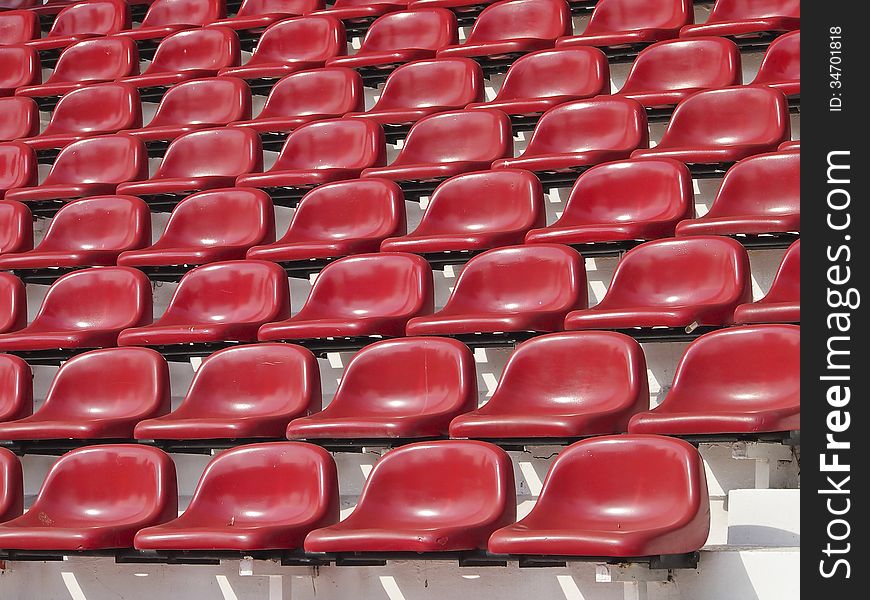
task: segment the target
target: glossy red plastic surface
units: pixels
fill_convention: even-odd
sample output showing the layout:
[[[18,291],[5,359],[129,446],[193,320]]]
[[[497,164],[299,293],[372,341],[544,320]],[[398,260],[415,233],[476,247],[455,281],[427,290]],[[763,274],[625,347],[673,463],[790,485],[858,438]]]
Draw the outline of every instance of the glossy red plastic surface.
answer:
[[[118,186],[118,193],[140,196],[148,196],[164,194],[181,195],[214,188],[232,187],[239,175],[261,171],[263,158],[260,139],[256,132],[237,128],[218,128],[191,132],[181,135],[171,142],[159,166],[153,176],[146,181],[126,183]]]
[[[450,425],[450,436],[454,438],[566,438],[624,432],[631,416],[650,407],[645,357],[639,344],[630,337],[610,332],[573,332],[544,335],[522,343],[513,352],[502,374],[494,394],[481,408],[455,418]]]
[[[0,258],[8,253],[25,252],[33,248],[33,221],[31,213],[26,205],[12,201],[0,202]]]
[[[242,187],[311,187],[333,181],[355,179],[368,167],[379,166],[385,163],[386,148],[383,130],[379,125],[365,120],[333,119],[304,124],[290,133],[274,165],[265,173],[240,176],[236,180],[236,185]]]
[[[571,13],[565,0],[506,0],[486,6],[476,19],[464,43],[449,46],[438,51],[438,57],[504,57],[552,47],[558,37],[571,35],[572,31]]]
[[[80,40],[89,38],[116,34],[130,27],[131,23],[128,5],[124,2],[119,0],[91,0],[70,5],[59,12],[53,22],[50,30],[44,38],[39,39],[38,35],[25,44],[41,51],[63,49]]]
[[[332,58],[327,61],[327,66],[343,66],[351,68],[370,67],[381,67],[435,57],[436,51],[458,41],[457,21],[453,13],[446,9],[435,8],[396,12],[392,12],[379,17],[370,25],[358,51],[352,56]]]
[[[712,332],[700,337],[687,347],[677,367],[673,383],[663,402],[654,409],[633,417],[628,429],[634,433],[656,433],[670,435],[688,435],[790,431],[800,429],[800,328],[793,325],[753,325]]]
[[[391,12],[404,10],[410,2],[406,0],[335,0],[331,7],[323,11],[318,11],[318,14],[326,14],[338,19],[353,21],[375,17]]]
[[[280,442],[248,445],[230,450],[212,459],[203,473],[188,507],[180,517],[167,523],[142,530],[135,536],[135,546],[140,549],[177,550],[256,550],[301,548],[306,535],[312,530],[333,524],[339,520],[339,490],[336,466],[329,452],[316,446],[290,442]]]
[[[696,92],[708,89],[715,89],[742,84],[741,55],[735,43],[724,38],[702,37],[702,38],[667,40],[651,45],[640,52],[618,94],[636,100],[647,108],[677,104]]]
[[[710,236],[700,236],[689,238],[674,238],[647,242],[627,252],[618,264],[606,294],[599,304],[591,308],[570,313],[565,320],[565,329],[621,329],[663,327],[686,327],[695,323],[704,327],[731,324],[734,307],[751,299],[750,269],[748,255],[742,245],[730,238]]]
[[[0,440],[71,439],[123,439],[132,437],[134,427],[140,420],[166,414],[170,407],[169,369],[161,354],[146,348],[106,348],[77,355],[65,362],[57,372],[48,391],[44,404],[31,415],[16,421],[0,423]]]
[[[183,276],[162,316],[151,325],[127,329],[118,336],[118,346],[157,346],[177,344],[235,341],[255,341],[258,327],[262,324],[289,317],[290,311],[289,287],[286,274],[277,264],[261,261],[229,261],[196,267]]]
[[[482,100],[484,91],[482,70],[478,64],[470,59],[458,58],[454,59],[422,60],[400,66],[390,74],[376,103],[369,111],[352,113],[348,117],[365,118],[383,125],[413,123],[428,115],[447,110],[461,109],[471,102]]]
[[[338,337],[376,336],[402,337],[408,320],[414,316],[432,313],[434,302],[433,279],[430,265],[420,257],[402,253],[379,253],[346,257],[329,264],[320,272],[302,309],[288,320],[263,325],[258,333],[259,341]]]
[[[155,0],[150,6],[141,24],[137,27],[124,32],[120,35],[139,41],[160,39],[178,31],[192,27],[198,27],[226,17],[226,0]]]
[[[687,163],[705,164],[734,162],[755,154],[774,151],[781,142],[789,139],[791,131],[787,103],[783,94],[777,90],[761,86],[743,86],[698,92],[678,104],[659,144],[655,148],[636,150],[631,157],[668,157]]]
[[[22,142],[38,151],[56,148],[62,148],[76,141],[142,126],[141,104],[138,91],[134,86],[122,83],[101,83],[72,91],[60,98],[51,115],[51,119],[41,133],[31,138],[23,139]]]
[[[496,446],[483,442],[447,440],[411,444],[390,451],[375,465],[365,483],[359,502],[350,515],[338,524],[312,532],[307,536],[304,546],[307,552],[353,552],[358,551],[443,552],[484,548],[489,537],[493,531],[514,521],[516,516],[515,486],[511,461],[507,454]]]
[[[493,161],[513,155],[513,141],[510,120],[504,113],[496,110],[485,110],[467,111],[461,110],[435,114],[422,118],[412,126],[396,159],[388,166],[380,168],[369,168],[362,172],[362,177],[380,177],[397,181],[418,180],[429,180],[449,177],[467,172],[488,169]]]
[[[27,312],[25,286],[19,278],[9,273],[0,273],[0,334],[19,330],[27,325]]]
[[[694,552],[703,546],[708,536],[710,524],[710,509],[703,461],[697,449],[684,441],[660,436],[622,435],[601,437],[576,442],[561,452],[547,474],[540,497],[529,515],[514,524],[495,532],[489,540],[488,549],[493,553],[604,557],[636,557]]]
[[[554,245],[516,246],[494,249],[474,257],[465,265],[445,306],[433,315],[415,318],[408,322],[406,335],[449,335],[479,333],[560,331],[565,316],[569,311],[587,307],[586,275],[583,260],[579,253],[568,246]]]
[[[29,98],[17,97],[0,97],[0,142],[10,141],[33,136],[39,134],[40,122],[39,111],[35,102]]]
[[[582,244],[655,239],[673,236],[676,225],[681,221],[694,215],[694,201],[691,175],[684,164],[669,159],[619,161],[595,166],[581,174],[571,191],[562,214],[551,226],[530,231],[525,237],[525,243],[543,243]]]
[[[446,436],[451,419],[477,407],[477,382],[473,355],[467,346],[454,340],[431,338],[407,338],[373,343],[355,354],[346,368],[334,397],[323,411],[292,421],[287,429],[287,437],[291,439],[369,439],[392,438],[408,439]]]
[[[260,113],[255,119],[233,122],[233,126],[250,128],[260,133],[271,132],[287,132],[309,122],[325,119],[342,117],[348,112],[364,110],[365,102],[362,78],[355,70],[337,67],[308,70],[289,75],[278,81],[272,89]]]
[[[377,252],[381,241],[390,236],[402,234],[406,231],[404,198],[400,188],[394,182],[380,179],[365,179],[333,183],[318,187],[306,194],[298,204],[286,234],[274,244],[256,246],[247,251],[247,258],[278,262],[338,257],[353,254]]]
[[[322,67],[328,59],[345,54],[347,45],[346,35],[343,24],[337,19],[326,16],[307,16],[283,20],[268,27],[261,37],[251,57],[244,65],[225,68],[220,71],[220,75],[246,79],[277,78],[302,70]]]
[[[633,100],[615,96],[603,96],[595,98],[571,102],[557,106],[545,112],[541,117],[526,148],[519,157],[495,161],[492,169],[517,168],[535,171],[563,171],[626,158],[636,149],[649,147],[649,136],[646,114],[642,106]]]
[[[218,351],[205,359],[195,374],[185,398],[176,410],[165,416],[140,422],[135,429],[136,439],[244,439],[260,437],[279,438],[284,436],[287,424],[292,420],[321,410],[321,396],[319,370],[316,358],[306,349],[290,344],[256,344],[233,347]]]
[[[716,0],[712,10],[705,23],[696,25],[688,25],[680,30],[680,37],[708,36],[740,36],[770,31],[792,31],[800,28],[800,0]]]
[[[39,55],[34,49],[21,46],[15,46],[5,47],[0,44],[0,97],[13,95],[18,88],[39,83],[42,75]],[[0,21],[4,15],[0,13]]]
[[[7,354],[0,354],[0,422],[4,422],[23,418],[31,414],[33,409],[33,376],[30,366],[22,359],[16,356]],[[5,512],[0,508],[0,515]]]
[[[56,550],[74,551],[132,547],[134,535],[142,528],[159,524],[176,518],[178,507],[175,465],[167,454],[156,448],[130,444],[117,444],[85,447],[68,452],[52,466],[33,505],[24,515],[0,525],[0,547],[11,549]]]
[[[752,83],[772,87],[781,91],[787,96],[800,96],[800,30],[780,36],[772,42],[766,52],[758,72]]]
[[[38,174],[37,162],[35,152],[20,142],[0,143],[0,198],[4,198],[8,190],[28,186],[36,185]]]
[[[15,11],[7,11],[0,13],[0,46],[20,44],[40,37],[40,27],[39,20],[36,14],[27,10],[19,10]]]
[[[150,281],[140,272],[126,267],[98,267],[73,272],[63,276],[51,285],[36,316],[29,325],[17,332],[0,335],[0,351],[22,351],[116,346],[118,333],[126,328],[144,325],[152,321],[152,299]]]
[[[61,54],[51,74],[41,85],[32,85],[15,90],[16,95],[35,97],[58,96],[95,83],[112,81],[139,73],[139,56],[135,41],[114,36],[110,36],[81,41],[66,48]]]
[[[485,171],[460,175],[441,183],[435,191],[417,228],[407,235],[387,239],[381,245],[381,251],[400,251],[421,254],[456,251],[484,250],[500,246],[521,244],[526,232],[535,227],[543,227],[546,222],[542,186],[534,175],[526,171],[504,169],[499,171]]]
[[[576,45],[611,47],[650,43],[677,37],[682,27],[694,21],[693,0],[659,0],[652,2],[648,0],[599,0],[596,4],[590,19],[582,34],[561,39],[556,42],[557,47]]]
[[[186,80],[215,76],[222,70],[240,65],[241,53],[239,39],[235,32],[227,28],[219,27],[208,27],[179,32],[168,36],[160,42],[151,62],[142,74],[126,78],[122,80],[140,88],[157,87],[167,87]]]
[[[522,56],[511,65],[494,99],[490,101],[469,104],[466,109],[496,108],[510,115],[539,113],[565,102],[602,95],[610,94],[609,66],[605,54],[594,48],[563,48],[542,50]]]
[[[274,213],[271,199],[263,191],[251,189],[225,188],[197,193],[183,199],[174,209],[160,238],[151,246],[125,252],[118,257],[118,265],[133,266],[196,265],[229,260],[244,259],[246,251],[254,245],[274,241]]]
[[[770,289],[764,297],[753,303],[742,304],[736,308],[734,316],[734,323],[758,323],[771,322],[800,323],[800,240],[796,240],[788,249],[778,269]]]
[[[800,232],[800,152],[779,152],[753,156],[740,161],[728,170],[710,210],[702,217],[681,222],[676,229],[677,236],[698,235],[725,235]]]
[[[186,133],[199,129],[226,125],[231,122],[251,118],[251,92],[245,81],[233,78],[215,77],[183,82],[169,88],[162,98],[156,112],[151,120],[144,128],[127,130],[126,133],[144,141],[173,140]]]
[[[324,0],[243,0],[236,15],[232,17],[215,21],[211,24],[229,27],[235,30],[241,30],[260,29],[285,18],[309,14],[324,9]]]
[[[151,240],[151,219],[147,205],[139,199],[131,196],[99,196],[76,200],[62,206],[52,220],[43,238],[33,250],[16,253],[7,253],[0,255],[0,269],[39,269],[65,267],[79,267],[105,265],[114,265],[119,255],[126,250],[145,247]]]
[[[788,151],[800,151],[800,140],[790,140],[782,143],[778,146],[777,150],[781,152]]]
[[[147,153],[143,143],[130,136],[117,134],[84,139],[67,145],[60,151],[44,181],[38,187],[35,180],[36,168],[34,157],[33,179],[18,185],[33,187],[17,187],[6,192],[5,199],[23,201],[63,200],[105,194],[113,194],[120,183],[144,179],[148,174]]]
[[[23,513],[24,500],[23,471],[18,457],[3,447],[0,451],[0,524],[19,516]]]

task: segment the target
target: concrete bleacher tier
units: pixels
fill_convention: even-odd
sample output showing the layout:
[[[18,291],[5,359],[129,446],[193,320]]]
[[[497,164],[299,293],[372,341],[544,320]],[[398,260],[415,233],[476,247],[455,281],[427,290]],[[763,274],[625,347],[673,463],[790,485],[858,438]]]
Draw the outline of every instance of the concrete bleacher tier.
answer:
[[[22,600],[140,598],[460,600],[466,598],[598,600],[777,600],[798,596],[800,452],[800,14],[796,0],[0,0],[0,530],[1,596]]]

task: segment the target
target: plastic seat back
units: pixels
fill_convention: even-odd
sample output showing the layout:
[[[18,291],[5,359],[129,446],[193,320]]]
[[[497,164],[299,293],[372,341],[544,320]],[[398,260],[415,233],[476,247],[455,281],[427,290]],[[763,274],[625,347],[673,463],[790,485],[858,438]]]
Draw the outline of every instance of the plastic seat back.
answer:
[[[360,169],[384,165],[386,152],[384,133],[379,125],[365,120],[333,119],[306,124],[293,131],[288,137],[271,171],[323,169],[327,168]]]
[[[628,152],[637,148],[647,146],[649,135],[645,111],[637,102],[616,96],[574,101],[554,107],[542,115],[522,156],[582,152],[594,150],[616,150]]]
[[[480,66],[473,60],[462,58],[448,58],[444,59],[418,61],[400,66],[390,74],[379,98],[372,111],[439,107],[460,109],[472,102],[481,100],[483,95],[483,75]]]
[[[789,247],[780,264],[775,275],[774,280],[769,291],[759,303],[796,302],[800,301],[800,240],[798,240]]]
[[[225,17],[226,13],[226,5],[224,0],[155,0],[149,8],[142,22],[141,27],[148,27],[174,25],[189,25],[193,26],[204,25]]]
[[[0,142],[10,141],[29,137],[38,134],[40,125],[38,105],[31,99],[26,97],[15,97],[0,97]]]
[[[80,134],[94,135],[141,127],[142,123],[141,103],[138,90],[133,86],[123,83],[103,83],[74,90],[61,97],[51,115],[51,119],[40,137],[55,135]]]
[[[800,152],[786,152],[757,155],[738,162],[727,171],[714,201],[705,217],[712,218],[734,216],[773,216],[800,213]]]
[[[163,96],[153,118],[148,124],[147,128],[199,125],[225,125],[233,121],[251,118],[251,92],[246,83],[239,79],[228,77],[215,77],[183,82],[171,87]]]
[[[65,49],[61,54],[53,71],[45,83],[50,84],[71,82],[110,81],[139,73],[139,56],[135,40],[123,37],[106,37],[81,41]]]
[[[46,37],[50,38],[55,37],[82,35],[92,35],[97,36],[110,35],[129,28],[131,23],[130,18],[129,8],[126,2],[111,0],[107,1],[91,0],[70,5],[59,12],[55,18],[51,28]]]
[[[23,43],[39,37],[40,29],[39,21],[36,14],[27,10],[0,12],[0,45],[11,45]]]
[[[521,56],[511,65],[495,98],[495,102],[511,100],[560,97],[567,99],[591,97],[610,93],[609,65],[605,55],[597,48],[576,48],[548,49]]]
[[[254,132],[239,128],[224,128],[192,132],[177,138],[170,144],[162,161],[152,179],[218,176],[236,176],[262,170],[262,146],[258,135]]]
[[[466,44],[474,44],[519,39],[555,40],[562,36],[571,35],[572,31],[571,15],[567,3],[562,0],[506,0],[486,6],[477,18],[466,40]]]
[[[354,70],[341,67],[330,67],[291,74],[278,81],[270,92],[265,104],[257,118],[322,116],[327,118],[332,117],[340,117],[349,112],[358,111],[364,108],[364,96],[361,76]]]
[[[672,29],[676,31],[682,26],[694,22],[693,0],[660,0],[653,2],[646,0],[599,0],[596,4],[588,24],[583,35],[593,35],[626,32],[648,29]]]
[[[362,55],[380,52],[390,52],[413,49],[424,50],[437,50],[458,41],[457,21],[453,13],[447,9],[435,8],[389,13],[378,18],[370,25],[357,54]]]
[[[716,1],[706,23],[714,23],[761,19],[771,17],[785,17],[800,18],[800,0],[716,0]]]
[[[35,49],[22,46],[14,46],[4,47],[0,41],[0,95],[10,94],[18,87],[39,83],[41,79],[41,66],[38,53]],[[2,27],[3,13],[0,13],[0,27]]]
[[[311,15],[304,17],[283,20],[268,27],[262,35],[247,65],[270,63],[284,63],[290,61],[301,61],[322,62],[330,58],[346,54],[347,39],[343,24],[339,20],[326,16]]]
[[[18,456],[3,447],[0,451],[0,524],[19,516],[23,513],[24,499],[23,471]]]
[[[118,134],[84,139],[70,144],[61,149],[42,185],[93,183],[119,183],[144,179],[148,172],[147,152],[142,142],[128,135]]]
[[[32,414],[33,404],[33,376],[30,366],[22,359],[16,356],[7,354],[0,354],[0,423],[22,418]],[[0,474],[0,497],[3,489],[2,474]],[[4,511],[0,509],[0,516]]]
[[[798,30],[781,36],[774,40],[767,49],[758,72],[752,83],[761,85],[788,82],[800,82],[800,31]]]
[[[324,0],[244,0],[241,5],[237,13],[237,17],[245,17],[267,15],[301,15],[324,9]]]
[[[513,141],[510,120],[503,112],[495,110],[477,110],[475,111],[451,111],[428,116],[415,123],[411,128],[402,148],[392,165],[441,163],[466,161],[473,162],[491,162],[501,158],[513,156]]]
[[[14,188],[35,185],[37,181],[37,164],[35,152],[20,142],[8,142],[0,144],[0,198],[8,190]]]
[[[22,252],[32,249],[33,243],[33,220],[29,208],[24,204],[13,201],[0,202],[0,255],[8,253]]]
[[[233,30],[221,27],[207,27],[203,28],[177,32],[163,39],[158,46],[152,61],[144,74],[183,72],[191,70],[208,70],[215,71],[219,69],[239,65],[241,54],[238,36]]]
[[[26,294],[23,282],[17,276],[4,272],[0,272],[0,333],[5,333],[23,328],[27,323],[27,317]]]

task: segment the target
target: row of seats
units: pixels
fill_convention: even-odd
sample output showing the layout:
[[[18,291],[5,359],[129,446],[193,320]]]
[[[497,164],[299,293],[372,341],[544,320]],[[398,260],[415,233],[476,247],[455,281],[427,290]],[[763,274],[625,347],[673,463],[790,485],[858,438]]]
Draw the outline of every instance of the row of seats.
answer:
[[[489,439],[573,438],[624,432],[677,435],[752,434],[800,430],[800,328],[793,325],[753,325],[720,330],[703,335],[688,346],[678,364],[674,381],[663,402],[650,412],[646,362],[638,341],[619,333],[594,331],[547,334],[522,343],[512,353],[493,396],[479,409],[473,353],[468,347],[453,339],[415,337],[375,342],[356,353],[347,365],[333,400],[322,410],[319,370],[314,354],[297,345],[269,343],[231,347],[212,354],[202,362],[181,404],[170,414],[169,375],[166,362],[157,352],[146,348],[107,348],[76,355],[59,368],[41,408],[33,414],[30,367],[18,357],[0,354],[0,440],[114,439],[177,440],[283,438],[310,440],[387,440],[441,437]]]
[[[114,265],[145,267],[201,264],[248,258],[291,264],[314,259],[332,259],[359,253],[399,251],[431,256],[443,253],[479,251],[523,243],[601,244],[698,235],[759,236],[800,231],[800,152],[793,151],[752,156],[739,162],[728,171],[708,213],[695,219],[691,178],[686,166],[670,159],[627,160],[598,165],[581,174],[568,197],[563,213],[551,226],[545,226],[544,194],[540,182],[528,171],[506,169],[458,175],[438,185],[417,228],[407,235],[402,189],[388,179],[368,178],[327,184],[311,190],[301,200],[286,233],[276,242],[272,199],[263,191],[250,188],[228,188],[195,193],[183,199],[173,210],[162,235],[152,244],[148,205],[138,197],[118,195],[89,197],[68,202],[57,212],[40,243],[33,249],[32,214],[25,204],[9,200],[0,203],[0,270],[28,270]]]
[[[67,453],[53,465],[32,507],[21,516],[21,468],[14,456],[0,451],[4,487],[0,494],[6,522],[0,525],[0,547],[7,549],[79,551],[132,548],[155,550],[243,550],[302,549],[314,553],[377,552],[438,553],[485,549],[497,554],[632,557],[693,553],[705,543],[710,525],[709,502],[703,462],[697,450],[682,440],[652,435],[624,435],[581,441],[563,450],[553,463],[534,509],[518,523],[512,459],[504,451],[488,443],[473,441],[438,441],[413,444],[390,451],[372,469],[353,512],[339,523],[338,478],[334,461],[324,449],[302,443],[284,442],[244,446],[218,455],[207,465],[187,509],[179,517],[175,467],[170,457],[159,449],[124,444],[82,448]]]
[[[26,326],[24,286],[16,276],[0,272],[0,313],[4,334],[0,336],[0,351],[25,351],[122,346],[166,346],[234,342],[441,335],[453,336],[597,329],[644,331],[659,328],[717,327],[737,322],[800,322],[799,241],[792,244],[767,295],[753,304],[748,256],[742,245],[726,237],[701,236],[650,241],[627,252],[617,265],[611,284],[600,303],[587,309],[587,285],[582,256],[570,247],[553,244],[497,248],[473,257],[463,269],[445,306],[434,314],[433,280],[430,265],[418,255],[396,252],[350,256],[331,263],[321,270],[302,309],[291,317],[288,281],[284,270],[276,264],[259,260],[229,261],[198,267],[184,274],[162,316],[152,324],[150,283],[143,273],[128,267],[99,267],[72,272],[60,278],[49,289],[34,320]]]

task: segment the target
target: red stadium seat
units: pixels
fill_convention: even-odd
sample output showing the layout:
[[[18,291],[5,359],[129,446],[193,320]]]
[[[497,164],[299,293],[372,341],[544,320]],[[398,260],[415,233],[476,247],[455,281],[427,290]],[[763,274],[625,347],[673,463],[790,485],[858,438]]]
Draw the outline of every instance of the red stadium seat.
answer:
[[[50,223],[47,232],[34,249],[17,253],[5,253],[0,256],[0,269],[30,270],[64,268],[74,268],[104,265],[114,265],[119,255],[126,250],[145,247],[150,241],[151,233],[150,215],[147,205],[139,199],[129,196],[99,196],[76,200],[62,206]]]
[[[389,236],[405,233],[406,229],[404,199],[399,187],[391,181],[378,179],[366,179],[332,183],[318,187],[306,194],[299,203],[286,234],[276,243],[252,247],[247,253],[247,258],[277,262],[288,262],[341,257],[345,255],[378,252],[380,243]]]
[[[262,261],[229,261],[198,267],[184,274],[163,314],[154,324],[126,329],[118,338],[118,346],[167,346],[171,345],[224,342],[247,342],[256,340],[257,328],[262,324],[289,317],[290,311],[289,289],[286,275],[278,265]]]
[[[291,344],[254,344],[233,347],[218,351],[206,358],[198,369],[183,401],[176,410],[165,416],[140,422],[135,429],[136,439],[163,440],[283,438],[288,423],[295,419],[321,410],[321,395],[319,369],[316,358],[308,350]]]
[[[269,170],[261,174],[242,175],[236,179],[236,186],[264,188],[269,192],[276,204],[292,203],[302,197],[307,189],[326,183],[357,178],[365,168],[383,165],[385,161],[386,149],[383,131],[377,124],[365,120],[333,119],[306,124],[294,130],[288,137],[276,161]]]
[[[22,515],[24,502],[24,491],[22,467],[16,455],[4,448],[0,450],[0,524]]]
[[[758,72],[751,84],[758,85],[763,85],[777,89],[784,93],[788,98],[800,97],[800,30],[780,36],[771,43],[765,55]]]
[[[676,228],[677,236],[700,235],[757,235],[800,232],[800,152],[783,152],[758,155],[741,160],[728,170],[710,210],[703,217],[682,221]]]
[[[115,193],[117,185],[125,182],[146,179],[148,172],[147,153],[142,142],[130,136],[118,134],[84,139],[68,145],[61,150],[41,185],[22,183],[23,187],[7,190],[5,199],[31,203],[57,203],[81,197]]]
[[[465,41],[438,50],[437,57],[465,57],[477,59],[487,71],[504,71],[520,55],[539,50],[553,47],[557,38],[572,35],[572,24],[570,10],[565,0],[504,0],[487,6],[480,13]]]
[[[39,39],[40,35],[40,27],[39,20],[36,14],[28,10],[17,10],[0,12],[0,46],[9,46],[24,43],[34,39]]]
[[[710,529],[710,509],[703,461],[697,449],[684,441],[660,436],[623,435],[596,438],[577,442],[561,452],[550,468],[540,496],[530,514],[516,523],[493,533],[487,548],[492,552],[502,554],[607,557],[634,557],[681,554],[697,551],[704,545]]]
[[[800,151],[800,140],[790,140],[782,143],[778,146],[777,151],[781,152],[790,151]]]
[[[400,253],[381,253],[352,256],[340,259],[326,266],[318,276],[302,309],[288,320],[263,325],[257,334],[260,341],[328,338],[348,338],[368,336],[402,337],[408,320],[418,315],[431,313],[434,305],[433,279],[430,266],[421,257]]]
[[[324,14],[341,20],[354,21],[361,21],[370,20],[390,12],[400,11],[405,10],[408,4],[408,0],[336,0],[330,7],[322,11],[318,11],[314,14]]]
[[[225,0],[154,0],[139,26],[119,34],[139,42],[146,40],[150,41],[162,39],[181,30],[205,25],[226,17],[226,5]]]
[[[10,421],[23,418],[33,413],[33,376],[30,366],[22,359],[16,356],[7,354],[0,354],[0,422]],[[3,475],[0,473],[0,497],[2,497]],[[0,515],[4,514],[4,510],[0,507]],[[4,465],[0,465],[1,472]],[[0,499],[0,505],[4,502]]]
[[[119,83],[101,83],[72,91],[65,95],[58,101],[49,121],[42,133],[20,141],[38,152],[56,150],[77,141],[123,130],[141,127],[142,123],[141,103],[137,89],[129,84]]]
[[[299,443],[284,442],[249,445],[229,450],[212,459],[203,473],[188,507],[181,516],[167,523],[144,529],[136,534],[134,543],[137,549],[160,550],[235,550],[239,551],[301,548],[306,535],[312,530],[333,524],[339,520],[339,490],[336,465],[328,452],[315,446]]]
[[[70,5],[59,12],[46,36],[40,39],[34,39],[25,44],[41,52],[61,50],[83,39],[117,34],[130,27],[131,23],[129,8],[125,2],[118,0],[91,0]]]
[[[0,202],[0,258],[9,253],[25,252],[33,248],[33,221],[31,213],[27,206],[21,203],[12,201]]]
[[[76,449],[62,456],[51,468],[33,505],[24,515],[0,525],[0,546],[10,549],[79,551],[132,547],[134,535],[141,529],[176,518],[178,507],[175,465],[167,454],[156,448],[130,444],[110,444]]]
[[[168,412],[170,407],[169,368],[161,355],[147,348],[106,348],[76,355],[62,365],[56,374],[42,406],[31,415],[16,421],[0,423],[0,439],[13,441],[65,439],[87,440],[132,438],[134,426],[142,419],[157,417]]]
[[[596,48],[566,48],[542,50],[519,57],[509,68],[502,84],[493,100],[469,104],[465,109],[498,109],[512,117],[516,127],[521,117],[525,117],[524,125],[534,125],[541,113],[564,102],[610,94],[609,67],[606,57]]]
[[[141,267],[184,265],[196,265],[229,260],[244,259],[246,251],[254,245],[274,241],[274,212],[270,198],[262,190],[227,188],[196,193],[182,200],[174,209],[161,236],[153,245],[123,252],[118,259],[118,265]],[[0,266],[3,259],[0,255]]]
[[[237,13],[233,17],[212,21],[212,25],[224,26],[236,30],[260,30],[280,20],[290,17],[305,15],[324,9],[324,0],[243,0]]]
[[[680,37],[714,36],[741,38],[757,37],[761,34],[772,34],[800,29],[800,0],[717,0],[706,22],[698,25],[687,25],[680,30]]]
[[[322,67],[328,59],[346,54],[346,33],[341,22],[331,17],[321,16],[308,16],[283,20],[268,27],[262,35],[250,59],[243,66],[229,66],[220,71],[220,75],[241,78],[246,80],[277,79],[298,71]]]
[[[618,94],[637,101],[648,109],[667,107],[663,115],[668,117],[674,106],[696,92],[708,89],[715,89],[742,84],[741,56],[738,47],[728,39],[705,37],[704,38],[667,40],[651,45],[640,52]]]
[[[694,215],[692,177],[684,164],[669,159],[619,161],[594,166],[580,175],[571,191],[562,214],[552,225],[530,231],[525,238],[526,243],[556,243],[574,245],[632,242],[673,236],[675,228],[679,222]]]
[[[8,142],[0,144],[0,198],[4,198],[9,190],[36,185],[37,183],[38,170],[35,152],[20,142]]]
[[[406,328],[406,335],[444,335],[451,336],[482,333],[516,333],[560,331],[566,314],[573,310],[587,307],[586,275],[582,258],[574,249],[558,245],[499,247],[474,257],[465,265],[445,306],[433,315],[411,319]]]
[[[782,432],[800,429],[800,328],[792,325],[755,325],[733,328],[709,333],[692,342],[685,351],[677,367],[673,383],[663,402],[651,411],[635,415],[628,426],[631,433],[653,433],[669,435],[698,435],[742,433]]]
[[[439,180],[463,173],[488,169],[494,160],[512,156],[513,144],[510,120],[505,114],[495,110],[466,111],[462,110],[435,114],[421,119],[412,126],[402,147],[394,161],[389,166],[368,168],[362,172],[362,177],[378,177],[396,181],[410,192],[419,185],[421,191],[434,189]]]
[[[494,394],[481,408],[457,417],[450,423],[450,437],[457,438],[500,439],[568,438],[624,432],[631,416],[650,407],[645,356],[639,344],[631,338],[614,332],[573,332],[544,335],[522,343],[513,352],[502,374]]]
[[[237,128],[221,128],[196,131],[179,136],[169,146],[158,168],[151,178],[146,181],[131,182],[118,186],[118,193],[142,197],[156,208],[175,203],[182,198],[198,191],[232,186],[239,175],[261,171],[263,158],[261,143],[256,132]]]
[[[390,451],[375,465],[365,483],[358,504],[347,518],[335,525],[314,531],[307,536],[304,547],[307,552],[446,552],[484,548],[493,531],[514,521],[516,516],[515,486],[511,461],[507,454],[496,446],[482,442],[447,440],[411,444]]]
[[[765,296],[756,302],[739,305],[735,310],[734,323],[800,323],[800,240],[796,240],[788,249],[781,262],[769,291]]]
[[[21,97],[0,97],[0,143],[38,135],[40,127],[40,120],[38,106],[32,99]]]
[[[0,272],[0,333],[6,333],[19,330],[27,325],[27,317],[26,294],[24,285],[20,279],[12,274]]]
[[[635,150],[631,157],[655,157],[672,158],[688,164],[700,166],[729,164],[752,155],[776,150],[777,146],[790,137],[790,123],[786,98],[777,90],[759,86],[744,86],[698,92],[678,105],[659,144],[655,148]],[[721,171],[715,171],[714,176],[720,176]]]
[[[323,411],[294,420],[286,430],[289,439],[410,439],[446,436],[451,419],[477,407],[477,390],[474,357],[468,347],[454,340],[431,338],[407,338],[381,341],[364,348],[354,355],[344,372],[335,396]]]
[[[513,170],[502,170],[463,174],[447,180],[436,188],[417,228],[407,235],[386,239],[381,245],[381,251],[400,251],[425,255],[438,253],[479,251],[501,246],[521,244],[525,235],[531,228],[544,226],[546,222],[542,186],[535,176],[527,171]]]
[[[98,83],[108,82],[134,75],[138,75],[139,71],[138,51],[134,42],[127,39],[110,36],[81,41],[69,47],[62,52],[52,73],[42,84],[23,87],[15,91],[16,96],[27,96],[42,99],[48,97],[61,96],[69,92]]]
[[[199,129],[226,125],[231,122],[251,118],[251,91],[243,81],[233,78],[214,77],[194,80],[180,83],[170,88],[162,97],[156,112],[151,120],[146,126],[139,129],[131,129],[125,132],[146,142],[171,141],[186,133]]]
[[[478,64],[468,59],[422,60],[400,66],[391,73],[375,105],[369,111],[350,113],[347,117],[369,119],[383,126],[399,126],[400,131],[405,132],[408,125],[434,113],[465,108],[466,104],[484,99],[483,73]]]
[[[5,47],[0,44],[0,97],[10,96],[14,94],[17,89],[40,83],[42,77],[40,60],[37,52],[31,48],[23,46],[13,46]],[[3,13],[0,13],[0,27],[2,27]]]
[[[746,250],[737,242],[729,238],[708,236],[657,240],[645,243],[627,252],[618,264],[606,294],[599,304],[591,308],[570,313],[565,320],[565,329],[611,329],[624,330],[656,327],[685,328],[695,326],[718,326],[731,324],[734,307],[751,299],[750,267]]]
[[[497,160],[492,164],[493,169],[512,168],[534,171],[545,183],[558,181],[572,184],[579,171],[599,163],[625,159],[636,149],[648,147],[649,134],[645,111],[639,103],[625,98],[604,96],[586,100],[580,100],[560,105],[548,110],[542,115],[526,148],[519,157]]]
[[[144,325],[152,321],[152,299],[150,283],[143,274],[133,269],[121,267],[99,267],[72,272],[60,277],[49,289],[36,316],[31,323],[19,331],[0,335],[0,352],[81,349],[115,346],[118,334],[126,328]]]
[[[694,22],[693,0],[660,0],[653,2],[646,0],[599,0],[585,29],[582,34],[559,39],[556,43],[556,47],[579,46],[594,46],[608,48],[608,54],[623,54],[657,41],[676,38],[681,28]]]

